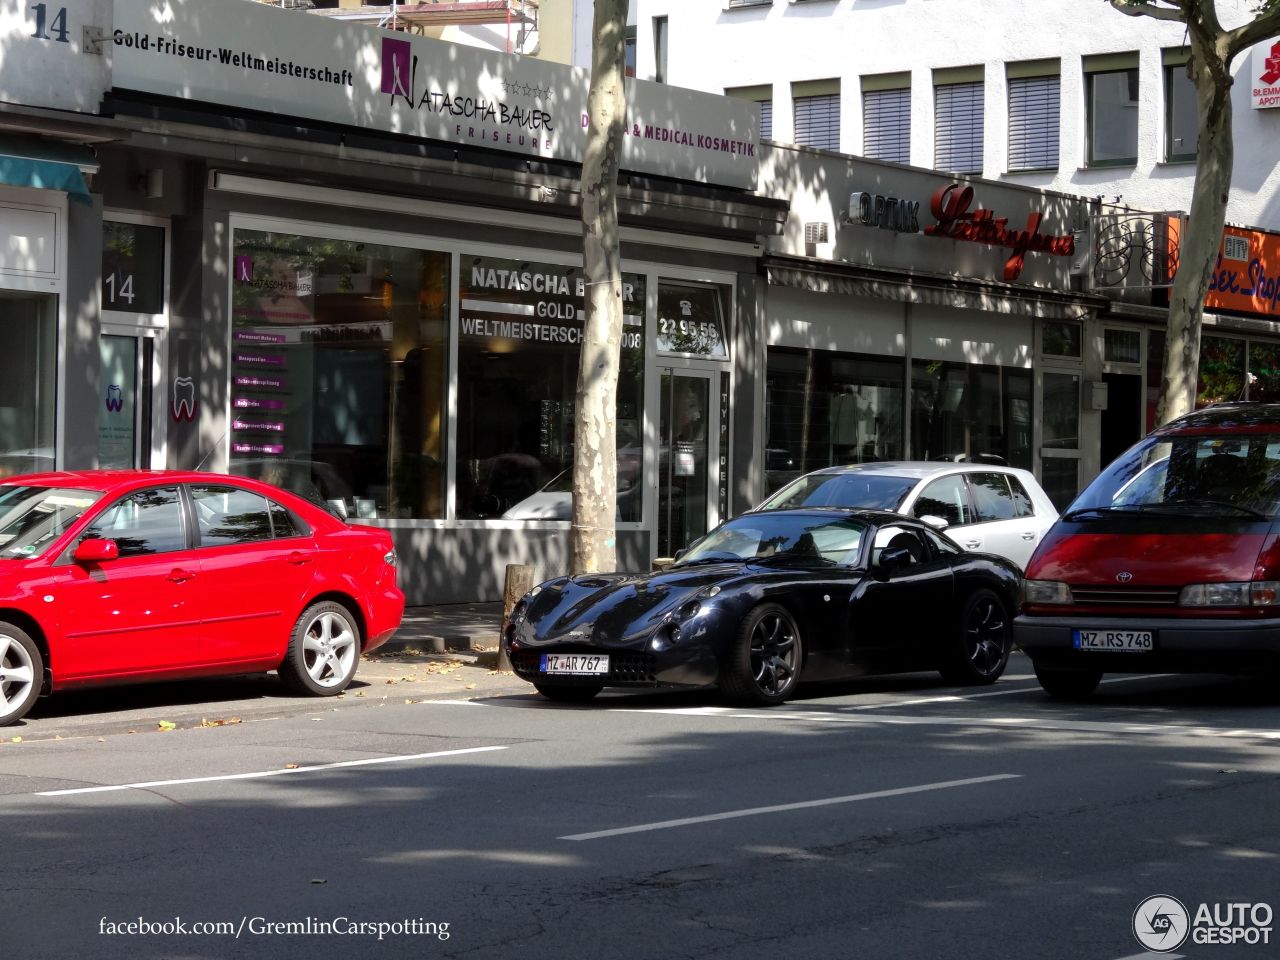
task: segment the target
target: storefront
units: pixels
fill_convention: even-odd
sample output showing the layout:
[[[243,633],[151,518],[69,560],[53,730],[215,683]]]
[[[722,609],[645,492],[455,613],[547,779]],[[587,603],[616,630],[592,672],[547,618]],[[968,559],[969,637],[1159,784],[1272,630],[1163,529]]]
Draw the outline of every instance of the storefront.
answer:
[[[770,147],[761,180],[794,189],[788,230],[768,245],[763,400],[764,492],[804,472],[828,465],[897,459],[991,461],[1033,470],[1059,504],[1073,497],[1090,454],[1084,345],[1103,299],[1080,291],[1073,277],[1076,235],[1087,227],[1090,211],[1084,199],[1002,184],[954,179],[943,174],[795,148]]]

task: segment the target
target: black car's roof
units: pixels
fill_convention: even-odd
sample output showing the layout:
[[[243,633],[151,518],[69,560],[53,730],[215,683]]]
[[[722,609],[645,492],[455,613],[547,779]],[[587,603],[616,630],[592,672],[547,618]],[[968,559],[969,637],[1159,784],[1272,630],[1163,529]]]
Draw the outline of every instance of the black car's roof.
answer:
[[[1191,412],[1159,428],[1158,433],[1177,432],[1206,428],[1240,428],[1246,430],[1255,430],[1260,427],[1272,426],[1280,432],[1280,403],[1253,401],[1238,401],[1216,404]]]
[[[854,508],[835,506],[808,506],[796,508],[780,508],[749,511],[733,519],[739,519],[749,516],[776,515],[815,516],[829,517],[835,515],[850,519],[856,519],[871,525],[883,525],[890,522],[895,523],[907,522],[919,526],[920,524],[912,518],[893,511],[867,508]]]

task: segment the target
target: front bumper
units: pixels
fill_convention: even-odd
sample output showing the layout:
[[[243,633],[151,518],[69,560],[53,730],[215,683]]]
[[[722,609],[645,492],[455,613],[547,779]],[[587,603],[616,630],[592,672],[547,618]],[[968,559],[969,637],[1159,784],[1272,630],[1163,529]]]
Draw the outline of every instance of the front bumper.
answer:
[[[1094,669],[1106,672],[1187,672],[1220,673],[1248,672],[1280,667],[1280,619],[1235,620],[1200,618],[1127,618],[1088,616],[1020,616],[1013,621],[1013,641],[1039,665],[1062,668]],[[1073,647],[1073,631],[1078,630],[1149,630],[1155,632],[1154,649],[1149,652],[1110,652],[1079,650]]]
[[[718,665],[715,657],[705,648],[693,646],[683,648],[675,647],[659,652],[646,649],[557,644],[542,646],[526,646],[505,641],[515,674],[527,682],[578,685],[603,684],[608,687],[624,687],[636,689],[679,688],[699,688],[714,684],[718,678]],[[607,675],[549,675],[540,671],[542,656],[546,653],[574,653],[601,654],[609,656],[609,671]]]

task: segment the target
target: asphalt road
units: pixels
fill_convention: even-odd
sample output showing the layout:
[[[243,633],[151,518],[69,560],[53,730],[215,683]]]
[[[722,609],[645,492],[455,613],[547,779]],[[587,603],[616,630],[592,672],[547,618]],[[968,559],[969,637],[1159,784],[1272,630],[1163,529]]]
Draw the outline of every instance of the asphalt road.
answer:
[[[800,699],[772,711],[727,709],[713,693],[602,697],[587,707],[546,703],[506,677],[501,692],[436,684],[419,696],[292,702],[223,725],[157,730],[175,701],[136,705],[128,718],[54,711],[28,723],[23,741],[0,746],[0,953],[15,958],[433,957],[520,958],[1025,958],[1117,960],[1144,954],[1132,931],[1134,911],[1147,896],[1169,894],[1189,906],[1265,901],[1280,911],[1280,694],[1266,683],[1220,678],[1109,678],[1091,704],[1059,705],[1045,699],[1019,656],[999,685],[975,690],[949,687],[924,674],[805,689]],[[1167,956],[1267,958],[1278,954],[1271,945],[1186,943]],[[254,698],[186,705],[204,716],[224,719]]]

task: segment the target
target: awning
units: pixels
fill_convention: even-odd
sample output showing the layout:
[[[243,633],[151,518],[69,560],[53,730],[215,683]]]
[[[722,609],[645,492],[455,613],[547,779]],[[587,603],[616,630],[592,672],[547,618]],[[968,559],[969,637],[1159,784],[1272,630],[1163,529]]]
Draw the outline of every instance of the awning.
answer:
[[[64,191],[73,199],[86,204],[92,201],[84,176],[98,171],[98,163],[93,150],[88,146],[32,137],[0,135],[0,184]]]
[[[1080,292],[1024,287],[993,281],[974,280],[909,271],[897,271],[871,266],[775,255],[765,257],[766,276],[771,285],[791,287],[817,293],[859,296],[1047,319],[1078,319],[1105,306],[1107,301],[1103,298]]]

